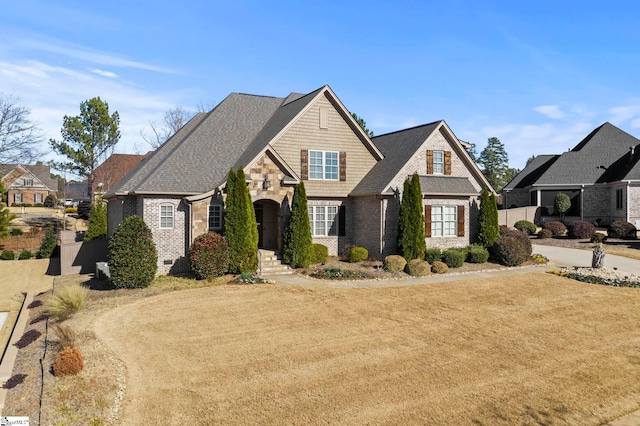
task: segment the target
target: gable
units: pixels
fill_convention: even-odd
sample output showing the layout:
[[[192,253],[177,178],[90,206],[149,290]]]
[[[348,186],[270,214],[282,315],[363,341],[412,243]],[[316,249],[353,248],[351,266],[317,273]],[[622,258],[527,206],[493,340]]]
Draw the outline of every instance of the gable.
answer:
[[[273,149],[305,183],[305,188],[308,196],[323,196],[346,197],[377,162],[380,155],[372,146],[366,136],[362,136],[361,129],[354,129],[354,123],[347,111],[325,91],[271,143]],[[314,180],[304,176],[302,155],[312,151],[336,152],[344,159],[344,180],[340,179],[336,181],[320,180]]]

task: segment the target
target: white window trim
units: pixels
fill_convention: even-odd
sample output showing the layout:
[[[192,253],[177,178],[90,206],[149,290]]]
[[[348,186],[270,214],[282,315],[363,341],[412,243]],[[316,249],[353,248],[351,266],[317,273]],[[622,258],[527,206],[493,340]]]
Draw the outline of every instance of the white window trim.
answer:
[[[433,174],[441,175],[444,174],[445,163],[444,156],[444,151],[439,150],[435,150],[434,152],[433,150]],[[440,155],[441,156],[440,161],[436,162],[436,155]],[[437,169],[439,166],[440,170],[438,172]]]
[[[340,176],[340,153],[336,151],[309,150],[309,154],[308,175],[309,180],[319,180],[334,181],[338,181]],[[311,161],[312,161],[313,153],[321,153],[321,160],[322,176],[321,178],[312,176],[314,172],[312,169],[313,167],[317,167],[317,165],[312,166]],[[327,154],[335,154],[336,159],[335,170],[335,178],[327,178]]]
[[[174,215],[175,208],[173,204],[169,204],[165,203],[160,205],[159,212],[159,228],[162,229],[173,229],[174,227],[175,217],[175,213]],[[169,218],[170,217],[171,219],[171,226],[163,226],[163,219]],[[163,215],[163,207],[169,207],[171,215],[169,216]]]
[[[339,206],[308,206],[308,210],[312,236],[315,237],[338,237],[339,221]],[[321,221],[324,222],[324,233],[316,233],[316,223]],[[334,218],[332,222],[329,218],[329,209],[335,209]],[[324,219],[318,221],[317,217],[320,216],[320,211],[322,211],[322,215],[324,215]],[[334,232],[330,232],[333,228]]]
[[[35,193],[34,196],[34,203],[43,203],[43,194],[41,193]],[[39,200],[38,201],[38,196],[41,199]]]
[[[218,204],[208,205],[208,229],[211,230],[220,230],[222,229],[223,207],[222,209],[223,206]],[[212,214],[214,210],[218,210],[219,222],[219,226],[212,226]]]
[[[453,205],[436,205],[431,207],[431,237],[449,238],[458,236],[457,229],[458,225],[457,206]],[[435,220],[437,209],[442,209],[442,220]],[[446,220],[447,209],[451,209],[449,214],[453,214],[453,220]],[[440,230],[436,229],[436,224],[441,224]],[[447,229],[452,233],[446,234]],[[447,228],[446,224],[450,224],[450,228]]]

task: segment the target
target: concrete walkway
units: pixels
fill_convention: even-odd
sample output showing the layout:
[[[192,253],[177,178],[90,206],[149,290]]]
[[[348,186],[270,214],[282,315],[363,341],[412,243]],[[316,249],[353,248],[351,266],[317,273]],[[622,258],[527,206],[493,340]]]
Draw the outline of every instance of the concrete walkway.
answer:
[[[543,255],[551,261],[552,266],[565,267],[591,267],[592,257],[592,250],[575,249],[551,246],[543,245],[533,245],[533,253],[538,253]],[[633,259],[609,254],[605,254],[604,267],[608,269],[613,269],[625,274],[634,275],[640,275],[640,260]]]

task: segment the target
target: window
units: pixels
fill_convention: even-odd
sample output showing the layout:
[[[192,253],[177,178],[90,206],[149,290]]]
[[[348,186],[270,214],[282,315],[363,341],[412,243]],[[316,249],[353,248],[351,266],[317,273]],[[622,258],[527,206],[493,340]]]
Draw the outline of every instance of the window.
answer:
[[[21,193],[15,193],[14,196],[14,202],[17,203],[21,203],[23,202],[23,198]]]
[[[338,168],[339,156],[338,152],[318,151],[309,151],[309,178],[313,180],[338,180]]]
[[[34,194],[34,202],[37,203],[42,203],[43,201],[43,197],[42,193],[38,193]]]
[[[165,204],[160,206],[160,228],[173,228],[174,214],[174,210],[173,205]]]
[[[33,179],[24,179],[24,186],[33,186]]]
[[[442,151],[434,151],[433,154],[433,173],[436,174],[443,174],[444,172],[444,152]]]
[[[431,211],[431,235],[435,237],[440,236],[457,236],[457,206],[432,206]]]
[[[222,229],[222,205],[209,205],[209,213],[208,222],[210,230],[217,230]]]
[[[338,206],[310,206],[308,209],[312,233],[313,236],[337,236],[338,218]]]
[[[617,189],[616,192],[616,209],[623,209],[623,204],[624,206],[623,199],[623,190],[621,189]]]

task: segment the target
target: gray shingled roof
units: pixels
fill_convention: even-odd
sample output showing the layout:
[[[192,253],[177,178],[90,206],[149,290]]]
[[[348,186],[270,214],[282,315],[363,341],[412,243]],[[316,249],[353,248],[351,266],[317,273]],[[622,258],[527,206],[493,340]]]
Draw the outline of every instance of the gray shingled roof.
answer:
[[[39,162],[34,165],[21,165],[24,169],[29,171],[41,181],[48,188],[52,191],[58,191],[58,184],[56,179],[52,179],[51,176],[50,166],[44,164]],[[0,177],[3,176],[12,171],[16,167],[20,164],[0,164]]]
[[[540,176],[559,158],[559,155],[538,155],[502,189],[505,190],[510,190],[518,188],[525,188],[535,183]]]
[[[471,195],[477,195],[478,193],[468,177],[445,176],[421,175],[419,178],[421,189],[423,194],[434,194],[457,195],[462,195],[466,196]]]
[[[443,121],[439,121],[412,128],[377,136],[371,139],[385,157],[374,166],[354,189],[351,194],[354,195],[362,195],[379,194],[386,190],[392,179],[399,173],[401,169],[439,125]]]
[[[625,165],[630,159],[630,148],[640,145],[640,140],[607,122],[595,129],[573,149],[560,155],[534,183],[539,185],[550,184],[590,184],[617,181],[624,177],[624,172],[629,169]]]
[[[208,113],[197,115],[175,135],[120,182],[106,197],[119,193],[163,193],[183,195],[200,194],[216,188],[224,182],[231,167],[243,166],[265,148],[271,138],[280,131],[313,97],[317,91],[307,95],[292,94],[285,98],[270,97],[233,93]]]

